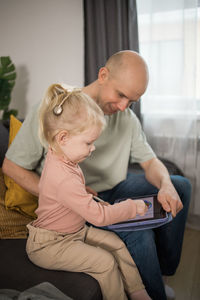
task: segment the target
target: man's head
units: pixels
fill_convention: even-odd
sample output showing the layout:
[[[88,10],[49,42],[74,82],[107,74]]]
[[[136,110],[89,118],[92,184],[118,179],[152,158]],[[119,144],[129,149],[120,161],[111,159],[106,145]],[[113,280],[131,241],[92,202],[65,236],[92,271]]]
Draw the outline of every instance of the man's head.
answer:
[[[137,102],[141,96],[145,91],[147,87],[148,81],[148,69],[146,64],[142,57],[137,53],[133,51],[126,50],[118,52],[110,57],[107,62],[105,66],[99,70],[97,82],[97,92],[94,99],[99,105],[101,107],[105,114],[112,114],[118,111],[123,111],[134,102]]]

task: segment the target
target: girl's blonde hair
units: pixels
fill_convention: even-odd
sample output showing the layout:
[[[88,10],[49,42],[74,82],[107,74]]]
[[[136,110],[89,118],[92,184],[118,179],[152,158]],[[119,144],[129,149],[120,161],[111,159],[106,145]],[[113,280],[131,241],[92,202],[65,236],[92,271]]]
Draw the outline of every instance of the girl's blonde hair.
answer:
[[[68,90],[64,88],[58,84],[52,84],[48,89],[44,97],[39,109],[39,137],[42,144],[46,147],[54,144],[54,139],[57,133],[64,129],[67,130],[70,135],[75,135],[95,126],[97,126],[102,131],[105,126],[105,120],[103,112],[97,104],[89,96],[85,94],[79,89]]]

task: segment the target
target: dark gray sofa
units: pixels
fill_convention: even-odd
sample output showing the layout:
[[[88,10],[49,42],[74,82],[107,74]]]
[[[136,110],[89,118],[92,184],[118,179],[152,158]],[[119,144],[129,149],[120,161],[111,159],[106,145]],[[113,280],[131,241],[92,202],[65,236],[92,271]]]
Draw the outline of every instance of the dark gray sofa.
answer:
[[[26,239],[15,239],[0,239],[0,289],[14,289],[19,291],[23,291],[40,283],[45,282],[49,282],[65,294],[75,300],[101,300],[102,296],[100,286],[96,280],[87,274],[70,272],[46,270],[38,267],[31,263],[28,258],[25,251]],[[8,144],[9,126],[9,122],[0,122],[0,168],[2,164]]]

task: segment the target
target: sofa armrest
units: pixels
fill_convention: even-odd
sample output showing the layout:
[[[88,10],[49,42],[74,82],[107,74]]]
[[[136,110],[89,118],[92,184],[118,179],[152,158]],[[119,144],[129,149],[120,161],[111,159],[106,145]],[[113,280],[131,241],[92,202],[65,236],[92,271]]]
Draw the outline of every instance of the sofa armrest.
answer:
[[[6,152],[8,147],[9,134],[9,130],[1,120],[0,123],[0,142],[1,140],[0,145],[0,167],[2,167],[2,165],[5,155]]]
[[[183,172],[182,171],[175,163],[170,161],[166,159],[164,159],[160,157],[158,157],[163,164],[164,164],[168,171],[170,175],[177,175],[184,176]],[[140,174],[144,174],[144,172],[141,166],[137,163],[130,163],[128,169],[129,172],[132,173]]]

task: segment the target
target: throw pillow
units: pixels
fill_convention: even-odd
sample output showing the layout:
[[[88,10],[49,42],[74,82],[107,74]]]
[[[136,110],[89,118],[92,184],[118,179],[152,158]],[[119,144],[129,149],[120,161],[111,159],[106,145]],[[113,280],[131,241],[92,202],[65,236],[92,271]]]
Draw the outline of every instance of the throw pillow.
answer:
[[[14,210],[8,210],[6,209],[4,200],[5,198],[6,188],[4,180],[4,178],[1,168],[0,170],[0,239],[10,239],[23,238],[27,238],[27,233],[28,231],[26,225],[33,220],[31,217],[27,217]]]
[[[5,183],[7,188],[5,196],[5,205],[7,209],[15,210],[28,217],[36,218],[35,209],[37,208],[38,202],[38,198],[30,193],[26,191],[21,187],[12,179],[4,174]],[[12,115],[11,114],[10,120],[9,141],[9,145],[11,144],[15,137],[22,124],[21,122]]]

